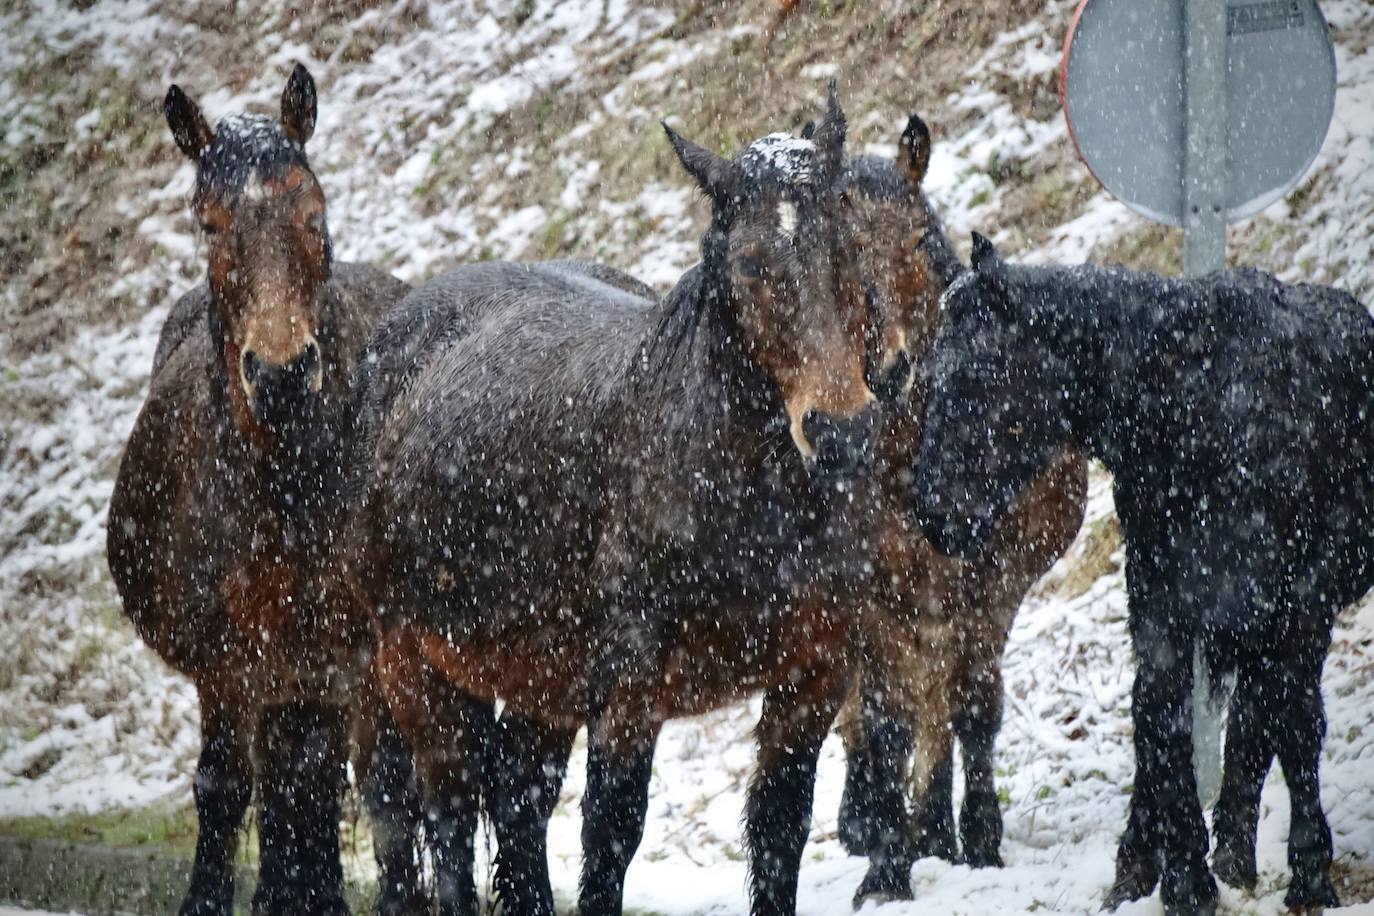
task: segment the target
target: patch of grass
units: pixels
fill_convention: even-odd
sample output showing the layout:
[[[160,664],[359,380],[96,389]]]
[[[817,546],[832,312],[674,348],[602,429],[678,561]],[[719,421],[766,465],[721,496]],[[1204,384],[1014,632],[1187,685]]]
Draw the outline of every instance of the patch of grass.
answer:
[[[1161,274],[1177,276],[1182,273],[1183,230],[1179,228],[1152,223],[1146,226],[1120,235],[1098,250],[1094,251],[1092,260],[1104,263],[1114,263],[1136,270],[1146,270]]]
[[[1068,571],[1057,587],[1058,594],[1067,599],[1073,599],[1086,593],[1099,578],[1117,570],[1118,565],[1113,558],[1122,545],[1119,520],[1113,515],[1098,519],[1089,525],[1080,542],[1081,547],[1071,558]]]
[[[193,854],[197,828],[196,815],[193,806],[164,804],[139,809],[91,814],[73,814],[51,817],[0,818],[0,835],[30,840],[54,840],[77,843],[96,843],[115,848],[159,848],[189,857]]]
[[[578,238],[575,233],[571,238],[566,238],[569,227],[576,215],[571,212],[559,209],[546,223],[539,237],[539,259],[546,260],[568,255],[576,249]]]

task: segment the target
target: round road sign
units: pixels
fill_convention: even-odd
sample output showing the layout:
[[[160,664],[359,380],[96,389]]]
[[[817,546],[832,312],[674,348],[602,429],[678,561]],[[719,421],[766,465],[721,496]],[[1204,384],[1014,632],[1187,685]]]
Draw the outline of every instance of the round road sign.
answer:
[[[1075,145],[1090,170],[1113,195],[1149,218],[1179,226],[1184,220],[1185,86],[1185,2],[1226,2],[1226,220],[1232,221],[1253,215],[1295,186],[1319,152],[1332,116],[1335,91],[1335,57],[1325,20],[1314,0],[1084,0],[1076,11],[1064,47],[1059,76],[1060,98]]]

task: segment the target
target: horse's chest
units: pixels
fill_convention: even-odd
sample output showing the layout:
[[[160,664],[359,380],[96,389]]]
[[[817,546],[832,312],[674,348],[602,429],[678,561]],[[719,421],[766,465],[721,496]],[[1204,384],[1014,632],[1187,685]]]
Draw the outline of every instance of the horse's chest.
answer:
[[[281,537],[254,539],[227,567],[220,586],[225,608],[237,636],[245,666],[289,674],[296,671],[327,672],[332,663],[346,664],[360,640],[362,626],[341,586],[319,573],[327,565],[317,551],[304,546],[284,547]]]

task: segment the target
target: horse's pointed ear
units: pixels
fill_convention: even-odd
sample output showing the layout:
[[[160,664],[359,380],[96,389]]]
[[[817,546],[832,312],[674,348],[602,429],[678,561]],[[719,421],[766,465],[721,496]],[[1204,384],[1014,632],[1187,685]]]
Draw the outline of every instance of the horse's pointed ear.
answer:
[[[717,204],[726,204],[737,195],[736,169],[732,162],[680,136],[663,120],[662,125],[677,157],[689,174],[693,177],[704,192]]]
[[[972,235],[972,250],[971,263],[974,270],[980,272],[988,272],[997,268],[1003,263],[992,242],[986,237],[975,231]]]
[[[213,133],[198,105],[178,86],[173,83],[164,98],[163,111],[176,143],[180,150],[189,158],[197,161],[213,139]]]
[[[900,138],[897,161],[898,167],[915,190],[920,188],[927,173],[931,151],[931,137],[928,127],[918,114],[912,114]]]
[[[843,170],[843,150],[847,129],[846,118],[838,101],[836,81],[832,79],[829,84],[826,111],[814,131],[812,138],[815,145],[822,178],[827,185],[839,177]]]
[[[296,63],[281,97],[281,124],[286,137],[303,147],[313,134],[317,116],[317,95],[313,77],[303,65]]]

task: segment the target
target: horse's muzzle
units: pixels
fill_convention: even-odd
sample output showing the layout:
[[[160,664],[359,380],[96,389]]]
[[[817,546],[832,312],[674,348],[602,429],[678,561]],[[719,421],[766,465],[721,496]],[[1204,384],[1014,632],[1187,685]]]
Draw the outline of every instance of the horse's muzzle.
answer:
[[[261,358],[252,350],[244,350],[241,360],[241,379],[255,417],[259,422],[270,425],[286,420],[299,411],[312,394],[321,388],[323,367],[318,345],[312,340],[306,342],[294,359],[285,364],[273,364]]]
[[[813,469],[824,477],[840,480],[851,479],[866,469],[872,462],[874,447],[879,431],[880,411],[876,403],[870,403],[853,416],[839,417],[813,410],[807,412],[802,421],[802,431],[814,451]]]

